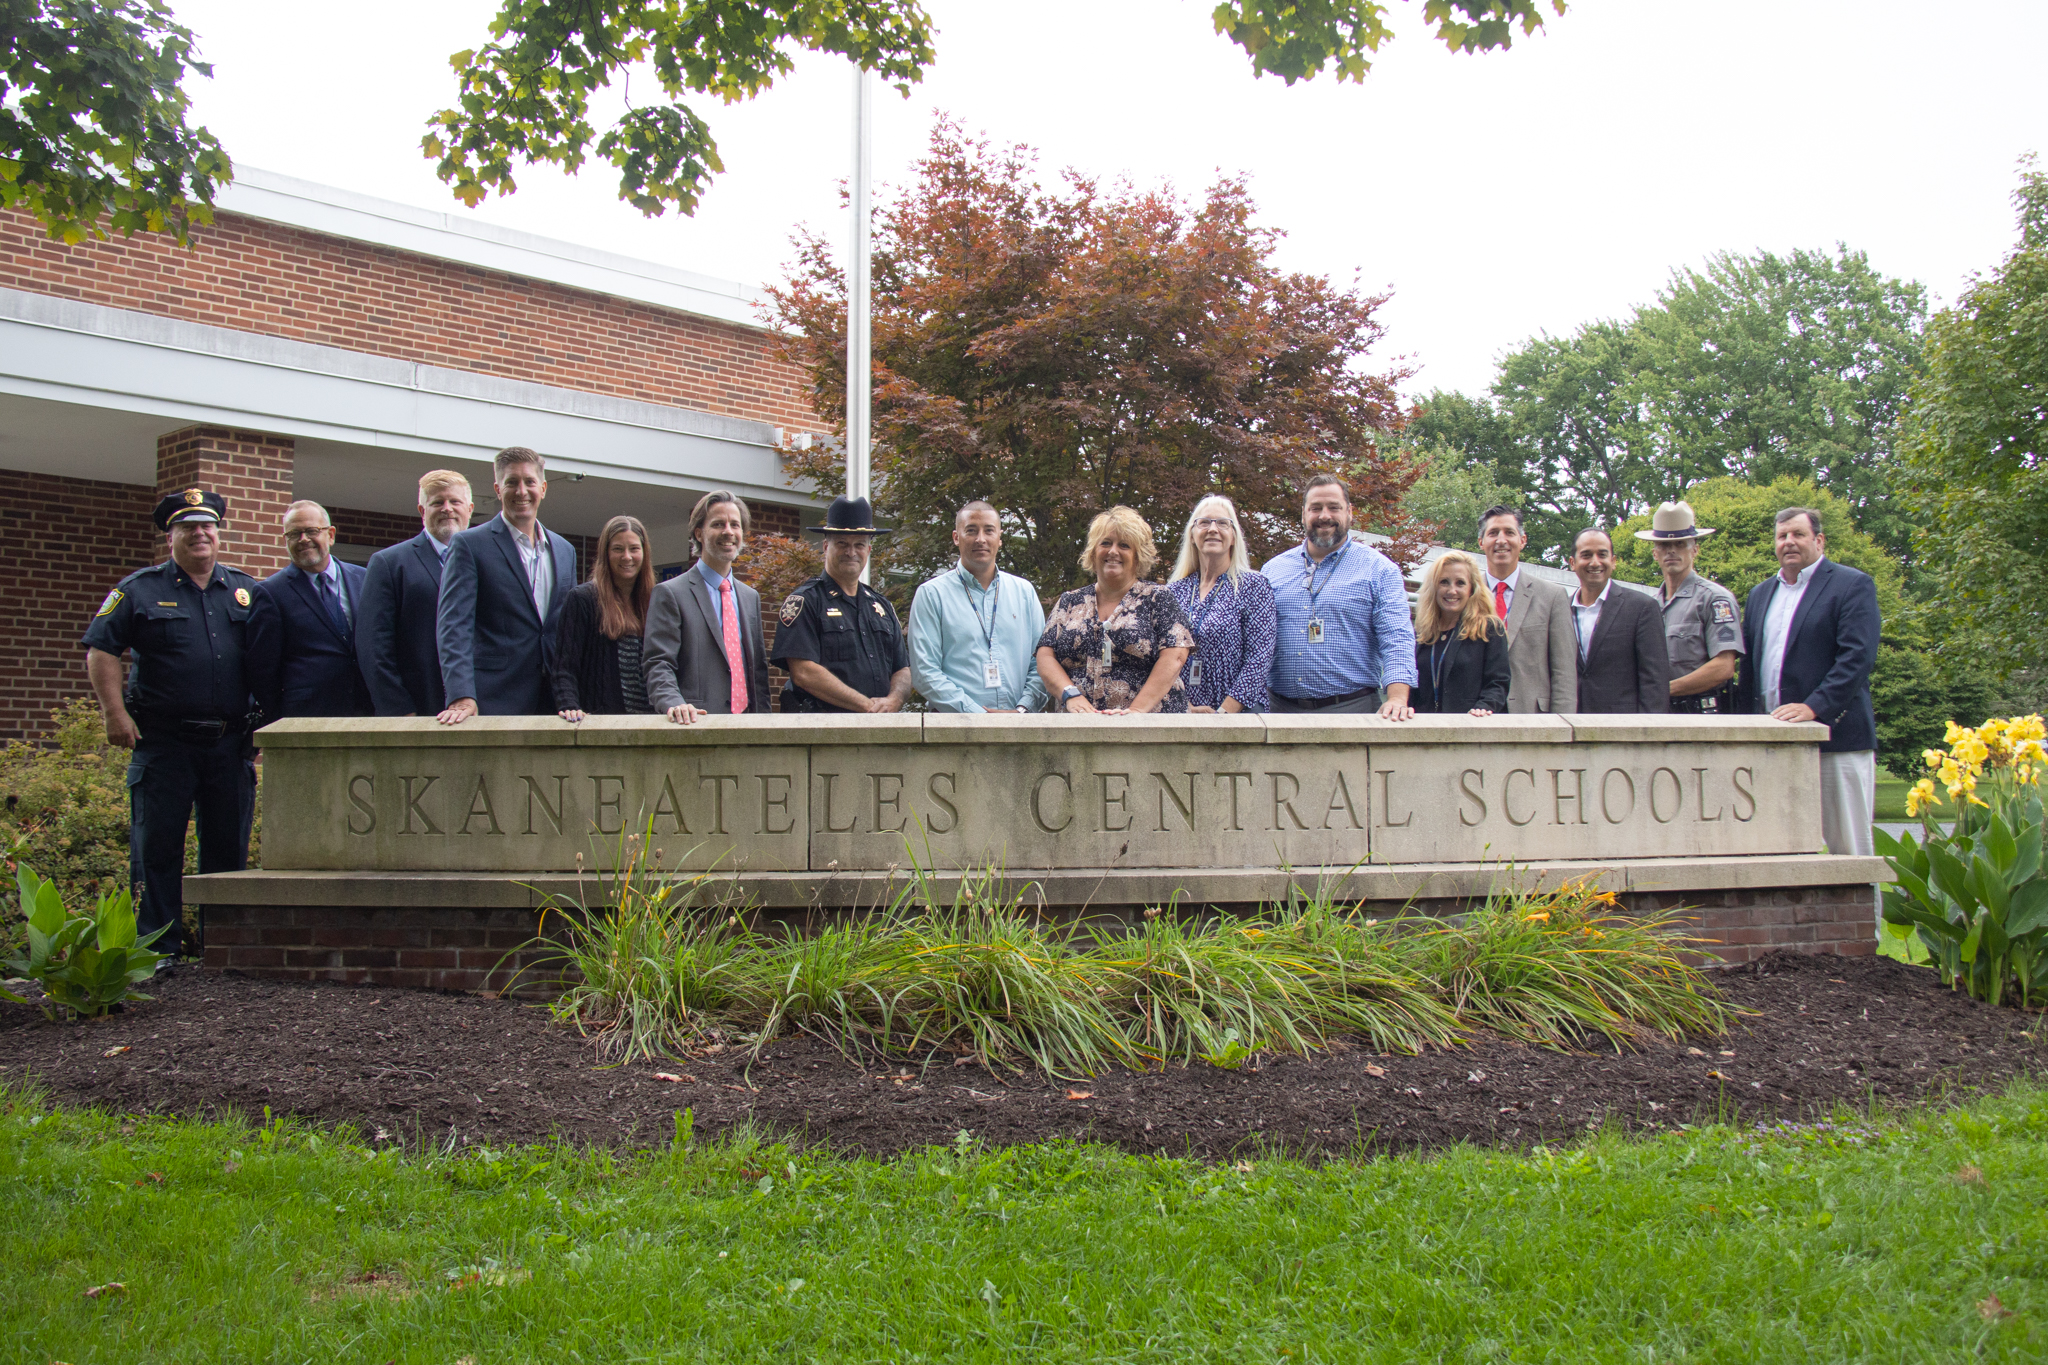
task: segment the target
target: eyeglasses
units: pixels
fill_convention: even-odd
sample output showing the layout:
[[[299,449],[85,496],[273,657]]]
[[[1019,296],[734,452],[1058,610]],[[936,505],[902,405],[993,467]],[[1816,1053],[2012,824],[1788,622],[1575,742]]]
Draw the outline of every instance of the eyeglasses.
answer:
[[[305,539],[315,539],[331,530],[331,526],[314,528],[300,528],[284,532],[284,539],[289,542]]]
[[[1193,523],[1196,530],[1217,529],[1234,529],[1234,525],[1230,520],[1210,517],[1198,519]]]

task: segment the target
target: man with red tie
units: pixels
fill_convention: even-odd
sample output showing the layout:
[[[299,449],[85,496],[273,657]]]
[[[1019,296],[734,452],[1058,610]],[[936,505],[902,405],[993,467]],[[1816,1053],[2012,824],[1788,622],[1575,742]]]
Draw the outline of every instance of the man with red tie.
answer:
[[[759,597],[755,590],[733,576],[733,564],[743,548],[751,524],[747,507],[734,493],[721,489],[707,494],[694,506],[689,529],[699,557],[693,567],[655,587],[649,607],[642,664],[650,706],[676,723],[690,724],[705,714],[765,714],[768,710],[768,676]]]
[[[1481,515],[1478,538],[1486,559],[1485,588],[1495,599],[1497,613],[1505,624],[1509,647],[1511,682],[1508,710],[1512,713],[1565,713],[1577,710],[1577,656],[1570,609],[1570,590],[1525,572],[1519,560],[1527,541],[1518,509],[1495,505]]]

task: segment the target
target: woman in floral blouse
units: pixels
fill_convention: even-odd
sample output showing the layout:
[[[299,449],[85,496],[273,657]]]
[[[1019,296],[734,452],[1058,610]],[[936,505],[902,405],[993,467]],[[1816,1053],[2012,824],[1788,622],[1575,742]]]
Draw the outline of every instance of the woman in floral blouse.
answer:
[[[1038,667],[1047,691],[1060,711],[1117,715],[1153,712],[1184,712],[1189,708],[1181,670],[1196,640],[1174,594],[1162,585],[1140,581],[1156,562],[1157,555],[1149,525],[1135,511],[1119,504],[1092,520],[1080,564],[1097,576],[1095,585],[1064,593],[1049,616],[1037,650]]]
[[[1199,500],[1189,518],[1169,586],[1196,634],[1197,646],[1182,672],[1191,713],[1263,712],[1268,708],[1268,688],[1277,635],[1277,613],[1271,582],[1251,570],[1234,504],[1228,498],[1216,494]]]

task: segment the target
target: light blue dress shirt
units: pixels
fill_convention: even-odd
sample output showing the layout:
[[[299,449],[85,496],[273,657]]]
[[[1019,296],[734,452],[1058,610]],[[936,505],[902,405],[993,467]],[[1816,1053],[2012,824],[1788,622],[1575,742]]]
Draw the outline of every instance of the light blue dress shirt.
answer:
[[[1035,665],[1036,648],[1046,622],[1036,589],[1022,578],[999,571],[986,591],[965,568],[957,566],[918,587],[909,616],[909,647],[914,685],[936,711],[973,713],[1044,709],[1047,696]],[[985,667],[992,653],[1000,669],[1000,685],[986,686]]]
[[[1313,604],[1310,589],[1310,561],[1302,545],[1285,551],[1267,563],[1261,571],[1273,586],[1278,622],[1271,691],[1281,697],[1308,700],[1345,695],[1368,688],[1400,683],[1413,687],[1417,681],[1415,636],[1402,572],[1385,554],[1355,539],[1315,564]],[[1312,616],[1323,623],[1322,642],[1310,643],[1309,624]]]
[[[341,572],[339,559],[330,554],[326,567],[320,574],[310,574],[301,569],[301,574],[310,581],[324,577],[339,602],[345,617],[353,624],[353,605],[348,596],[345,577]],[[319,584],[313,583],[315,595],[319,596]]]

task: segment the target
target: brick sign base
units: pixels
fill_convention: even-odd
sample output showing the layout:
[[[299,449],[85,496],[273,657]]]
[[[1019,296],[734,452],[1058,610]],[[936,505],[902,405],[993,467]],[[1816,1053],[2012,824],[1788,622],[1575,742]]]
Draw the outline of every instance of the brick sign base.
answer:
[[[541,916],[526,906],[450,907],[276,905],[218,904],[205,911],[205,961],[209,967],[268,977],[473,992],[511,990],[521,995],[544,995],[556,973],[545,946],[536,946]],[[1870,883],[1687,892],[1622,892],[1617,897],[1625,913],[1678,913],[1691,922],[1704,950],[1697,960],[1733,965],[1782,949],[1816,953],[1868,954],[1874,951],[1875,897]],[[1472,902],[1445,897],[1416,901],[1364,902],[1364,912],[1391,918],[1404,912],[1446,917],[1469,909]],[[781,909],[764,914],[801,930],[805,912]],[[547,925],[557,932],[566,925],[552,913]],[[1115,914],[1117,908],[1095,907],[1090,914]]]

